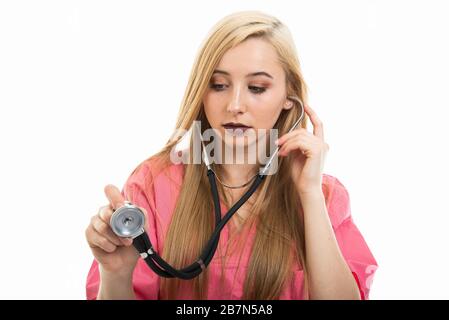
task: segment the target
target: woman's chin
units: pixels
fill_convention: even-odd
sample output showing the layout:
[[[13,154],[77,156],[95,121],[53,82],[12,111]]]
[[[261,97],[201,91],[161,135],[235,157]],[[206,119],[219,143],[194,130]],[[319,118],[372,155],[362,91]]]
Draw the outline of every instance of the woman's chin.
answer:
[[[245,131],[237,130],[236,131],[226,130],[224,132],[220,132],[221,139],[223,140],[225,145],[229,147],[233,146],[238,147],[238,146],[243,147],[249,146],[256,143],[257,141],[257,137],[254,132],[254,129],[251,128]]]
[[[255,146],[257,142],[257,139],[253,139],[250,137],[240,136],[236,136],[238,137],[233,137],[229,139],[228,138],[224,140],[224,144],[228,147],[238,148],[239,147],[243,148],[246,147]]]

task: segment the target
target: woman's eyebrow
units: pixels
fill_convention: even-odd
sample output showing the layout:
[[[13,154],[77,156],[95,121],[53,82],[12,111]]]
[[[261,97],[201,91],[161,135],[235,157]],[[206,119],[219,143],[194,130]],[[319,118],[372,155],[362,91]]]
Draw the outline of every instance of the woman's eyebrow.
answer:
[[[272,79],[274,78],[268,73],[264,71],[259,71],[257,72],[251,73],[246,75],[246,77],[258,76],[260,75],[268,77]],[[223,70],[216,69],[213,73],[214,74],[218,73],[219,74],[223,74],[228,76],[231,75],[227,72]]]

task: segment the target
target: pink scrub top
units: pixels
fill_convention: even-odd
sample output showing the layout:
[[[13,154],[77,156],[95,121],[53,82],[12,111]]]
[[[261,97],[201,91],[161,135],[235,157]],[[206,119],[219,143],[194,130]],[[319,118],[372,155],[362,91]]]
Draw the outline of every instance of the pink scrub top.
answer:
[[[161,172],[155,173],[150,160],[145,162],[130,175],[123,188],[122,193],[126,199],[139,206],[145,208],[148,214],[148,227],[150,239],[156,251],[160,253],[182,183],[184,168],[184,164],[172,164]],[[349,194],[343,185],[337,178],[327,174],[323,174],[322,187],[328,213],[339,247],[358,285],[362,299],[368,299],[371,285],[377,267],[377,263],[359,230],[353,220],[351,214]],[[247,228],[246,243],[241,254],[230,255],[224,264],[224,283],[221,278],[222,262],[221,256],[224,251],[233,231],[232,220],[223,228],[216,253],[208,267],[208,292],[207,299],[224,300],[242,299],[243,293],[243,287],[251,251],[251,245],[255,232],[255,223]],[[146,264],[143,259],[139,259],[133,274],[133,287],[137,299],[160,299],[159,291],[160,279]],[[293,267],[292,280],[287,283],[281,292],[280,299],[295,300],[307,298],[303,285],[303,270],[299,267]],[[89,300],[97,298],[100,280],[97,260],[95,258],[87,275],[86,290],[86,296]],[[179,299],[194,299],[190,292],[180,292]],[[146,191],[145,182],[150,177],[154,183],[151,191]],[[226,214],[227,208],[222,204],[222,216]]]

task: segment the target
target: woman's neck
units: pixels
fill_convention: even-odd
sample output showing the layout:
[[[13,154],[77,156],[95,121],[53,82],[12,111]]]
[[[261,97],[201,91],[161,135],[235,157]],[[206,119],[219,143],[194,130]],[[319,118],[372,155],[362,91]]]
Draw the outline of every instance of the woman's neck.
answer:
[[[248,147],[246,146],[239,152],[243,152],[243,154],[238,154],[234,146],[230,146],[223,143],[218,153],[219,157],[221,161],[220,167],[222,172],[222,181],[228,185],[232,186],[236,186],[241,185],[247,182],[257,173],[259,167],[257,163],[251,163],[249,160],[248,151]],[[236,163],[238,158],[240,162],[245,162],[243,163]]]
[[[228,185],[232,186],[236,186],[241,185],[249,181],[258,171],[259,167],[255,164],[221,164],[221,170],[222,168],[223,175],[221,180]]]

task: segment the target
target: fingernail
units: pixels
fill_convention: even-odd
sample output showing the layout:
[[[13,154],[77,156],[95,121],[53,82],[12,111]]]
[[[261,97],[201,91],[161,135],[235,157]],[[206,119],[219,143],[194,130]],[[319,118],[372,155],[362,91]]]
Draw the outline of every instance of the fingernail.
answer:
[[[279,141],[279,139],[277,139],[276,141],[275,139],[275,144],[278,145]]]

